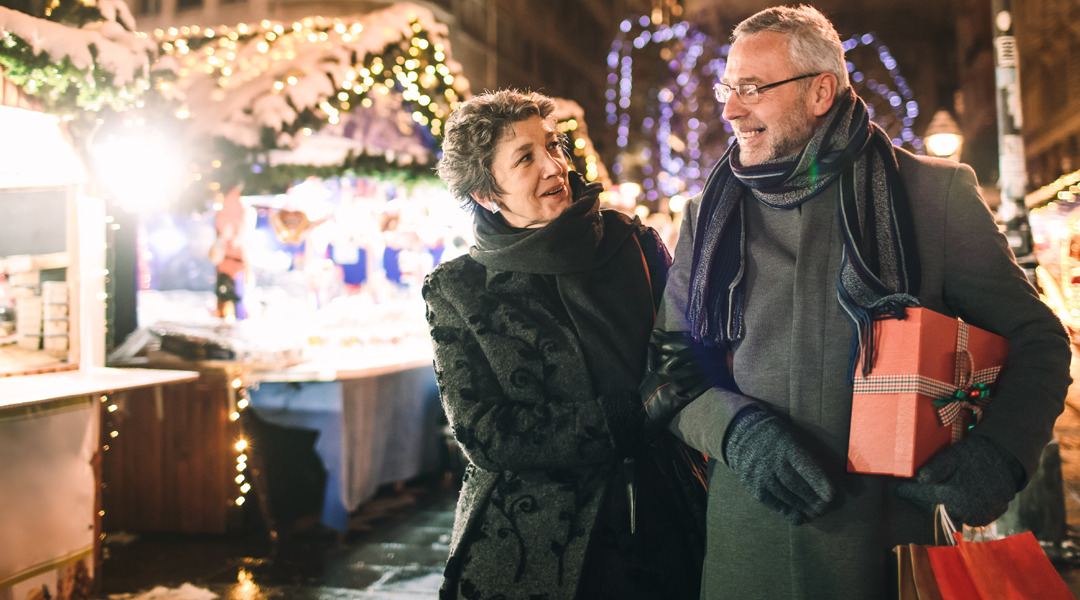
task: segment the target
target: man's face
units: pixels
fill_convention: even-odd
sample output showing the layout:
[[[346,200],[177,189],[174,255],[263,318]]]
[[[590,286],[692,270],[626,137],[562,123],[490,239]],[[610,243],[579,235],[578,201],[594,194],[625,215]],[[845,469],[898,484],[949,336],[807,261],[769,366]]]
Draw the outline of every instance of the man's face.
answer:
[[[801,150],[812,137],[817,121],[808,100],[807,83],[814,79],[808,79],[788,83],[760,92],[756,104],[747,104],[734,92],[724,107],[722,117],[731,123],[739,144],[739,157],[742,166],[752,166],[773,159],[791,155]],[[762,86],[805,74],[794,71],[790,63],[786,37],[782,34],[765,31],[741,38],[732,45],[722,81],[728,85],[753,84]]]

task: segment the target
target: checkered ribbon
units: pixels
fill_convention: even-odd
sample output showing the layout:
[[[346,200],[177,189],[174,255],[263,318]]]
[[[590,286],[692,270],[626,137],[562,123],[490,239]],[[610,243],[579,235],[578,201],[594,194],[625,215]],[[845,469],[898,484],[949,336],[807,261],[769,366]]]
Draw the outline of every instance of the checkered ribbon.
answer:
[[[939,420],[943,426],[952,426],[952,442],[954,443],[963,437],[964,431],[963,421],[959,418],[965,408],[972,411],[975,423],[979,420],[990,399],[990,386],[997,378],[1001,370],[1000,365],[974,371],[973,358],[967,347],[969,325],[960,320],[958,329],[956,352],[957,359],[953,382],[947,382],[916,374],[855,376],[854,392],[860,394],[893,393],[916,393],[938,398],[933,403],[937,410]]]

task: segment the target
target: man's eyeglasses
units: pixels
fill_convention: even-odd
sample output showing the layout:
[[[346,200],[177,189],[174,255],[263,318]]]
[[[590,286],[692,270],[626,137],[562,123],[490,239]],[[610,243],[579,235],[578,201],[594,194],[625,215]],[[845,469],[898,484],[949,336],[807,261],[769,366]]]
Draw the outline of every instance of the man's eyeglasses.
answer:
[[[760,100],[760,93],[769,89],[788,83],[808,78],[815,77],[823,73],[813,73],[799,76],[773,83],[760,86],[753,84],[742,84],[735,86],[730,86],[722,82],[716,83],[713,88],[715,96],[718,102],[723,103],[727,103],[733,92],[736,93],[741,101],[746,104],[754,104]]]

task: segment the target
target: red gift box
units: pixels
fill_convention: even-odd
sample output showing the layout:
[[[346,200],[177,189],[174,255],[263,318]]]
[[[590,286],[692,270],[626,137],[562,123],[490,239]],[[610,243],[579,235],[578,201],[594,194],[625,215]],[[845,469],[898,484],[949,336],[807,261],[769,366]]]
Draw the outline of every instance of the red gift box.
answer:
[[[869,375],[864,376],[861,361],[855,375],[848,455],[848,471],[910,477],[934,454],[962,437],[972,417],[977,420],[989,399],[992,385],[1007,363],[1009,342],[1004,338],[925,308],[908,308],[906,319],[885,319],[874,323],[874,346],[876,355]]]

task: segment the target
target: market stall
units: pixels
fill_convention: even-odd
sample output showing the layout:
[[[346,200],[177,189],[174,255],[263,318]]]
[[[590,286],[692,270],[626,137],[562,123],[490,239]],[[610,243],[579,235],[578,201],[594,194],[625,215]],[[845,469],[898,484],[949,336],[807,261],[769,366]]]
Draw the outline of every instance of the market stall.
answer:
[[[237,197],[241,216],[235,223],[246,266],[225,297],[217,290],[213,259],[214,215],[185,218],[157,215],[144,221],[150,250],[142,265],[138,298],[140,330],[113,357],[124,364],[195,369],[203,373],[198,399],[184,400],[184,406],[214,398],[199,414],[173,415],[154,428],[174,426],[161,434],[182,439],[184,430],[233,457],[240,451],[230,450],[220,422],[232,417],[250,445],[242,452],[260,460],[273,453],[274,437],[257,436],[256,425],[240,416],[243,405],[260,421],[318,433],[313,447],[327,473],[321,518],[326,526],[344,532],[348,515],[385,483],[404,481],[439,467],[442,425],[420,285],[437,261],[464,252],[466,231],[454,224],[463,221],[454,201],[438,188],[414,182],[407,186],[387,179],[339,177],[328,181],[309,181],[280,196]],[[112,521],[114,527],[138,530],[178,530],[190,507],[179,507],[137,520]],[[167,481],[177,466],[140,467],[142,443],[119,453],[144,482]],[[273,216],[289,211],[303,214],[304,230],[275,228]],[[126,409],[119,412],[132,420],[124,428],[145,432],[151,416],[135,417]],[[223,516],[209,530],[224,531],[238,518]],[[171,238],[186,244],[170,251],[162,245]],[[262,474],[282,472],[273,465],[265,465]],[[264,498],[264,512],[274,513],[273,503]],[[135,496],[121,500],[124,506],[139,504]],[[200,470],[201,474],[218,481],[224,477]],[[263,492],[277,484],[262,480]],[[179,282],[171,280],[178,271],[186,274]],[[147,490],[161,489],[156,483],[145,483]],[[240,501],[245,493],[231,486]],[[221,503],[222,515],[233,509]],[[393,248],[395,263],[387,260]]]
[[[104,368],[104,208],[101,200],[87,196],[82,189],[85,179],[82,164],[53,116],[28,108],[34,104],[0,75],[0,122],[0,139],[21,141],[0,146],[0,398],[0,529],[6,537],[0,551],[0,598],[25,598],[32,591],[56,598],[80,597],[92,588],[100,560],[101,459],[112,431],[101,429],[102,415],[108,412],[111,398],[138,389],[160,389],[161,385],[193,379],[196,374],[185,371],[127,370]]]
[[[1038,288],[1044,300],[1059,317],[1074,342],[1080,341],[1080,170],[1062,176],[1054,182],[1028,194],[1025,199],[1025,203],[1030,211],[1029,218],[1034,244],[1034,253],[1037,260],[1036,277]]]
[[[172,206],[138,208],[135,253],[137,329],[110,353],[110,365],[198,370],[199,381],[167,390],[157,405],[130,396],[111,417],[126,441],[115,446],[105,470],[126,485],[106,496],[107,528],[140,531],[222,532],[243,525],[241,507],[256,500],[273,529],[275,476],[281,476],[273,433],[306,438],[319,463],[307,469],[326,472],[320,516],[324,525],[343,532],[349,515],[381,485],[406,480],[437,467],[443,433],[420,285],[432,267],[467,250],[472,225],[432,172],[443,121],[469,87],[450,58],[445,29],[426,8],[404,3],[350,19],[305,18],[294,23],[264,21],[212,28],[184,27],[151,33],[177,77],[165,89],[172,102],[149,107],[162,117],[145,121],[177,132],[174,164],[186,165],[181,193]],[[168,497],[180,479],[200,490],[179,504]],[[148,448],[168,444],[179,453]]]

